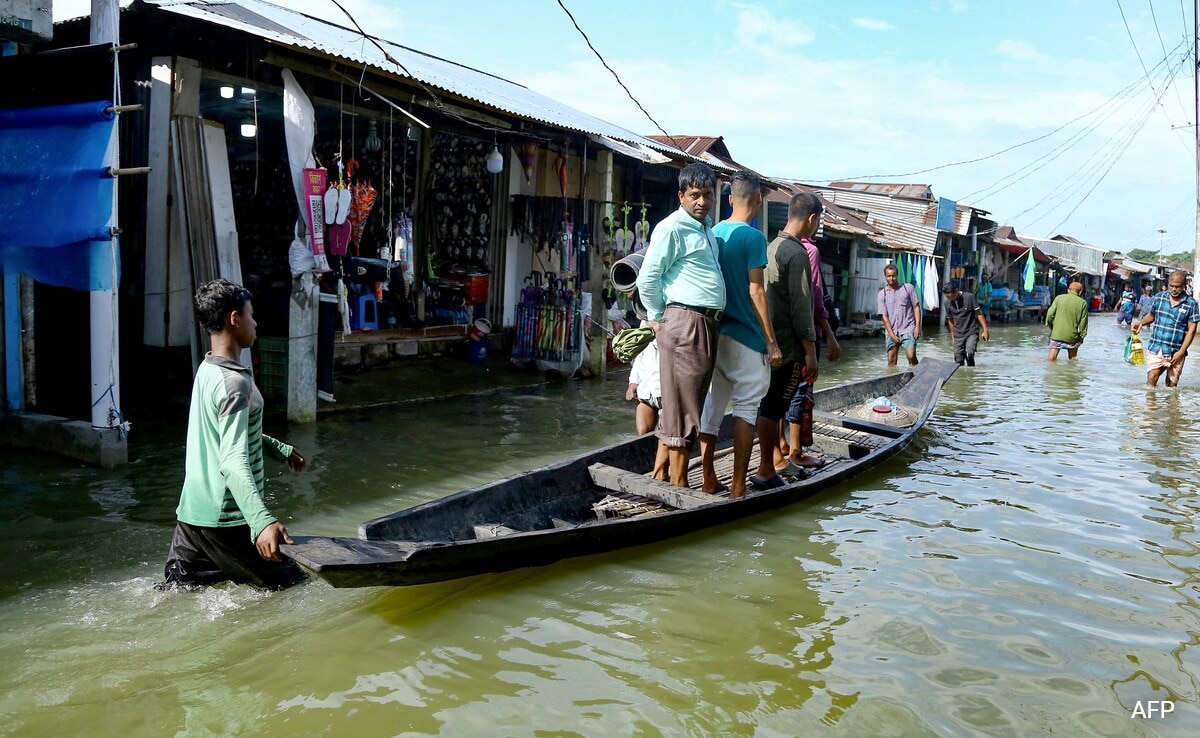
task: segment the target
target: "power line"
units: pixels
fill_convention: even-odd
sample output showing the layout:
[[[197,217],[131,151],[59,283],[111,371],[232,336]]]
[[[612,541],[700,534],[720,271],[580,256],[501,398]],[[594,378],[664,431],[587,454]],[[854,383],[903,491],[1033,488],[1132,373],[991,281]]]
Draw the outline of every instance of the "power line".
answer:
[[[1168,53],[1158,25],[1156,16],[1153,4],[1153,0],[1147,0],[1150,8],[1152,19],[1164,56]],[[1184,106],[1177,87],[1172,85],[1177,101],[1184,116],[1185,121],[1189,119],[1189,115]]]
[[[1051,233],[1055,231],[1069,220],[1071,216],[1075,213],[1105,179],[1131,145],[1133,140],[1149,120],[1155,107],[1161,103],[1161,97],[1166,91],[1165,86],[1163,92],[1158,94],[1158,98],[1154,100],[1140,122],[1127,133],[1119,150],[1115,146],[1107,167],[1096,179],[1094,183],[1076,204],[1059,223],[1049,230]],[[1076,191],[1086,183],[1086,179],[1071,192]],[[1173,81],[1175,74],[1173,72],[1167,84]]]
[[[988,186],[969,194],[963,198],[968,200],[977,196],[995,195],[1022,181],[1060,157],[1080,143],[1088,136],[1098,130],[1100,126],[1132,100],[1139,81],[1135,81],[1100,106],[1087,114],[1110,108],[1086,127],[1072,134],[1067,140],[1008,175],[1002,177]],[[1169,55],[1154,66],[1155,71],[1170,59]],[[1166,67],[1163,75],[1171,75],[1170,68]],[[1121,128],[1129,124],[1128,120]],[[1085,163],[1093,158],[1094,154]]]
[[[561,0],[556,0],[558,5],[566,14],[587,45],[603,65],[611,74],[627,95],[650,121],[664,136],[668,138],[677,149],[686,154],[686,150],[653,118],[637,99],[592,43],[587,35],[581,28],[572,14],[566,7]]]
[[[1060,125],[1052,131],[1036,137],[1007,147],[987,155],[966,160],[947,163],[916,171],[899,173],[859,175],[850,177],[838,177],[837,180],[857,181],[875,179],[882,179],[906,177],[918,175],[953,167],[982,162],[1050,137],[1077,122],[1111,105],[1114,101],[1126,96],[1141,82],[1140,78],[1130,83],[1116,93],[1102,104]],[[1165,56],[1155,67],[1156,69],[1167,61]],[[1179,49],[1186,39],[1174,48]]]

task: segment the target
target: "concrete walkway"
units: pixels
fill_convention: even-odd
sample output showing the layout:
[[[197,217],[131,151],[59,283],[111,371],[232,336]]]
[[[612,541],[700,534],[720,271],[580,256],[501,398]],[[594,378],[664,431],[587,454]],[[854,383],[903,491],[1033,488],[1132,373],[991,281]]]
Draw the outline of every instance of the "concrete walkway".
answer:
[[[456,353],[433,357],[396,360],[384,366],[368,368],[358,372],[340,370],[335,376],[335,402],[318,401],[318,416],[430,400],[566,381],[558,374],[544,372],[534,368],[523,368],[512,365],[508,353],[493,350],[485,366],[470,364],[463,354]]]

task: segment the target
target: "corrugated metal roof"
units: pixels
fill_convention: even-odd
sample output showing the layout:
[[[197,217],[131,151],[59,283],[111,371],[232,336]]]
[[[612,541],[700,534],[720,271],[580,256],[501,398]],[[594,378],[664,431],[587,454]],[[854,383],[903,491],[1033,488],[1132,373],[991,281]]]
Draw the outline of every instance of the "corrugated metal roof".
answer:
[[[837,181],[829,183],[829,187],[891,196],[925,200],[930,201],[934,200],[931,186],[927,184],[889,183],[879,183],[848,181]]]
[[[939,231],[924,222],[926,211],[937,206],[931,201],[897,197],[851,189],[841,189],[829,187],[816,187],[817,191],[829,202],[867,213],[866,221],[880,232],[885,245],[895,249],[918,252],[932,257],[936,249]]]
[[[1018,238],[1023,242],[1036,247],[1041,251],[1080,273],[1085,273],[1097,276],[1103,276],[1106,272],[1103,256],[1103,250],[1073,240],[1043,239],[1019,234]]]
[[[239,0],[235,2],[208,2],[204,0],[143,0],[162,11],[238,30],[279,44],[318,52],[355,65],[366,65],[387,74],[416,80],[432,88],[457,95],[503,112],[556,127],[609,138],[666,153],[685,160],[690,157],[670,145],[653,140],[578,110],[505,79],[382,39],[376,39],[405,69],[399,69],[357,31],[260,0]]]
[[[812,192],[820,199],[825,209],[822,225],[823,230],[857,236],[865,236],[874,241],[881,241],[879,231],[858,215],[828,200],[814,189],[794,184],[782,184],[780,188],[768,192],[766,199],[770,202],[789,204],[794,194],[800,191]]]
[[[721,137],[687,135],[674,135],[670,136],[656,135],[651,135],[647,138],[677,147],[694,156],[699,156],[710,151],[718,141],[723,141]]]

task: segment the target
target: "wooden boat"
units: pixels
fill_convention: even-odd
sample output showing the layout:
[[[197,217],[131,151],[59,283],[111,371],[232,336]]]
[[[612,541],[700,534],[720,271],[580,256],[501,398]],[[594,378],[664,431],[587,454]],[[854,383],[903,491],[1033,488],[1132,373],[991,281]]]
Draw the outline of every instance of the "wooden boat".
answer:
[[[807,477],[795,479],[780,488],[750,492],[739,500],[700,492],[700,460],[693,457],[689,472],[690,491],[649,478],[658,441],[650,434],[558,463],[429,502],[360,524],[358,538],[294,536],[296,544],[283,546],[282,552],[337,587],[414,585],[533,566],[663,540],[796,502],[878,465],[904,448],[931,414],[943,384],[957,368],[952,363],[925,358],[915,370],[820,390],[815,393],[814,444],[830,462]],[[732,472],[732,420],[727,417],[718,439],[717,474],[727,486]],[[757,448],[750,469],[757,466]]]

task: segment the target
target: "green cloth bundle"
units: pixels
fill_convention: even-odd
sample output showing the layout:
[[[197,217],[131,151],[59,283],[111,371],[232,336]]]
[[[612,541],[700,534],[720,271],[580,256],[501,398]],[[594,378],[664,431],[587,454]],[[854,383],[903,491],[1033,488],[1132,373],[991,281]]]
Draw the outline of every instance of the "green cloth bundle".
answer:
[[[617,359],[623,363],[629,363],[647,346],[655,339],[655,333],[651,327],[640,327],[638,328],[626,328],[617,333],[612,341],[613,351]]]

